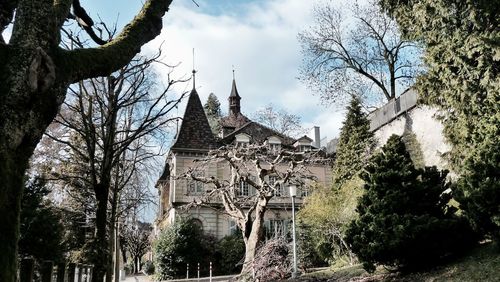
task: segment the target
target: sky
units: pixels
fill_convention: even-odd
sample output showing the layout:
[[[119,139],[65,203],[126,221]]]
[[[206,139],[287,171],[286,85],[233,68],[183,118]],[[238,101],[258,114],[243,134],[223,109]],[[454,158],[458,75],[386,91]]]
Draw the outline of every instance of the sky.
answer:
[[[297,39],[297,34],[312,24],[312,5],[318,0],[195,0],[199,7],[191,0],[174,0],[163,20],[163,30],[157,38],[142,48],[143,54],[152,54],[161,46],[164,62],[170,65],[179,65],[172,74],[173,78],[190,78],[193,65],[193,47],[195,52],[194,65],[197,72],[196,79],[197,91],[204,104],[210,93],[214,93],[220,101],[224,113],[228,112],[228,102],[234,70],[238,90],[241,97],[242,112],[249,117],[269,104],[301,117],[304,129],[320,126],[322,138],[329,140],[338,136],[343,118],[343,111],[336,108],[323,106],[318,96],[313,95],[311,91],[297,79],[302,58],[300,45]],[[143,1],[135,0],[106,1],[98,0],[81,0],[82,5],[96,22],[101,20],[109,25],[117,21],[119,30],[135,16],[142,7]],[[193,85],[189,82],[176,87],[175,92],[189,91]],[[168,80],[164,67],[158,81],[165,84]],[[145,215],[148,221],[155,216],[151,210]],[[177,111],[181,117],[184,112],[184,104]],[[4,35],[9,38],[10,30],[7,30]],[[312,129],[308,136],[313,138]]]
[[[320,126],[322,138],[331,139],[338,136],[344,112],[336,108],[323,106],[319,98],[297,79],[302,58],[297,34],[312,24],[312,12],[313,0],[195,0],[199,7],[191,0],[174,0],[169,11],[164,18],[164,25],[161,35],[143,47],[143,53],[153,53],[161,46],[164,62],[171,65],[178,65],[171,77],[176,78],[189,78],[193,67],[193,47],[194,49],[194,64],[196,71],[196,87],[203,104],[210,93],[214,93],[220,101],[222,110],[227,113],[228,104],[227,99],[230,93],[232,80],[232,71],[234,67],[237,87],[241,98],[242,113],[250,117],[261,108],[271,104],[290,113],[300,116],[305,128]],[[98,15],[106,22],[114,22],[117,18],[120,25],[125,25],[140,9],[141,1],[121,0],[118,8],[115,1],[81,0],[82,4],[95,19]],[[177,86],[177,92],[190,90],[192,83]],[[179,115],[183,115],[184,109],[182,105],[179,110]],[[165,68],[162,80],[167,81]]]

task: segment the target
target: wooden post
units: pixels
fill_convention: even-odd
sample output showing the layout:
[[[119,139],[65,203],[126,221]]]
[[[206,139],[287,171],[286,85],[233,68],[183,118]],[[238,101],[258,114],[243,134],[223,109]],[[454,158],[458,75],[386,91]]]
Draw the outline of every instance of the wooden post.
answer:
[[[75,282],[75,272],[76,264],[74,263],[70,263],[68,266],[68,282]]]
[[[64,282],[65,280],[65,267],[66,267],[65,263],[59,263],[57,267],[57,282]]]
[[[52,278],[53,262],[51,261],[45,261],[42,263],[41,276],[41,281],[44,282],[51,282]]]
[[[31,258],[25,258],[21,260],[20,278],[20,282],[32,282],[33,280],[34,260]]]

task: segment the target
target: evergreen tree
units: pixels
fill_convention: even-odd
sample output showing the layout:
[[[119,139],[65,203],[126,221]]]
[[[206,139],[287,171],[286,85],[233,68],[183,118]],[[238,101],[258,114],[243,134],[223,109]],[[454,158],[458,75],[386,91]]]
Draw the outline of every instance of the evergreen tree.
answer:
[[[417,80],[417,87],[423,101],[440,109],[446,138],[453,146],[449,156],[452,168],[462,175],[457,192],[461,207],[475,225],[481,230],[500,240],[500,191],[499,187],[500,177],[499,145],[498,140],[500,133],[500,36],[500,0],[488,0],[466,1],[460,0],[380,0],[382,6],[394,16],[406,36],[420,41],[425,48],[423,56],[427,71]]]
[[[341,129],[339,141],[337,146],[335,164],[334,162],[333,173],[335,183],[340,184],[350,179],[362,169],[369,155],[375,144],[374,141],[373,134],[370,130],[370,123],[366,115],[362,110],[360,100],[357,98],[353,98],[347,108],[347,115],[345,120]]]
[[[206,114],[211,128],[213,133],[217,135],[219,133],[220,129],[220,120],[222,116],[220,105],[220,103],[216,95],[212,93],[210,93],[204,106],[205,114]]]
[[[447,205],[452,196],[446,192],[448,185],[446,179],[447,171],[440,171],[433,167],[427,167],[423,169],[415,168],[400,136],[392,135],[380,153],[373,156],[370,160],[361,176],[365,183],[365,194],[360,198],[357,208],[360,217],[351,223],[347,231],[346,240],[351,244],[352,248],[367,270],[373,271],[376,264],[412,269],[424,267],[430,265],[449,253],[465,247],[474,241],[467,223],[455,215],[456,209]]]
[[[40,178],[36,178],[25,187],[21,205],[22,207],[20,222],[19,254],[21,257],[32,256],[40,263],[44,260],[51,260],[57,262],[63,259],[64,248],[63,243],[64,228],[61,222],[61,215],[45,198],[49,193],[45,181]]]

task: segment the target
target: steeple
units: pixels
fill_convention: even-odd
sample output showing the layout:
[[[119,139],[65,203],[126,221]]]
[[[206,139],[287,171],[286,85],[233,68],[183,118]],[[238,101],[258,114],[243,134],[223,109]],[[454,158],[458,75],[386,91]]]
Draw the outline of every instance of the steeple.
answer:
[[[229,101],[229,115],[236,115],[240,114],[241,110],[240,103],[241,98],[238,93],[235,80],[235,72],[233,68],[233,76],[232,87],[230,95],[228,99]]]
[[[208,120],[206,116],[200,99],[195,87],[195,70],[193,70],[193,88],[189,96],[186,107],[181,126],[171,149],[178,150],[186,149],[197,150],[206,150],[214,148],[217,146],[215,138],[212,133]]]

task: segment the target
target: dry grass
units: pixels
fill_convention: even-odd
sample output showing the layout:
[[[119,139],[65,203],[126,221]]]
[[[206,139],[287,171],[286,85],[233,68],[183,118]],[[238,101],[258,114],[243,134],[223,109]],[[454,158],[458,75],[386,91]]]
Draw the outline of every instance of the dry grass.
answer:
[[[449,281],[472,281],[491,282],[500,281],[500,253],[494,244],[490,243],[486,243],[479,246],[462,257],[425,272],[411,273],[412,274],[390,273],[382,268],[378,268],[376,272],[371,275],[363,270],[361,265],[358,265],[336,269],[329,269],[305,274],[297,281],[355,281],[359,282],[384,281],[430,282]]]

